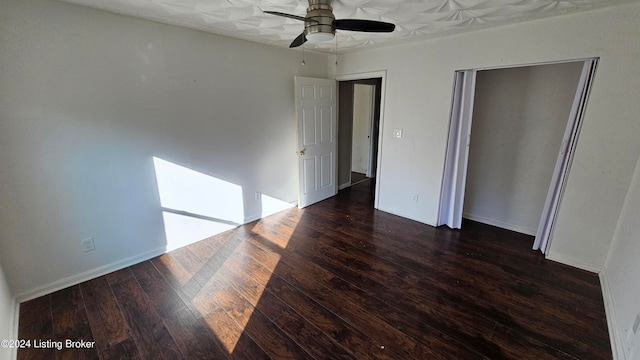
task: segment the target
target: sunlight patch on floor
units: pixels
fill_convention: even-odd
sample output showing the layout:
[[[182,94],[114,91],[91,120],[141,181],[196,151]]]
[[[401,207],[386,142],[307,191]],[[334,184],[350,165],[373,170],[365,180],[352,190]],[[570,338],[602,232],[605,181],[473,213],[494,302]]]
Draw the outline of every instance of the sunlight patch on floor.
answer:
[[[265,286],[278,263],[280,255],[273,254],[277,257],[266,270],[270,276],[262,277],[263,283],[256,281],[249,286],[247,281],[254,278],[243,272],[243,268],[238,266],[239,257],[246,251],[240,248],[224,262],[217,272],[194,298],[192,303],[204,318],[212,332],[213,332],[229,354],[233,352],[239,340],[245,332],[245,328],[250,321],[257,305],[265,290]],[[219,313],[222,309],[226,312],[233,324],[225,324],[226,319]],[[244,282],[245,286],[241,289],[235,288],[232,282]],[[212,308],[212,300],[222,308]],[[238,301],[236,291],[240,293],[243,301]]]
[[[245,328],[251,319],[257,305],[262,297],[269,281],[281,258],[281,254],[276,251],[270,251],[260,246],[255,245],[256,242],[271,242],[285,249],[293,234],[293,230],[286,231],[282,228],[280,233],[269,233],[269,226],[274,225],[274,221],[267,218],[257,222],[249,233],[245,234],[246,240],[240,243],[234,251],[226,260],[194,299],[193,303],[206,320],[211,330],[223,344],[226,350],[231,354],[242,336],[246,335]],[[234,321],[238,328],[225,326],[213,320],[209,313],[217,311],[210,308],[210,298],[218,303]],[[295,209],[295,217],[286,211],[272,216],[272,218],[279,218],[286,217],[291,219],[293,229],[299,220],[303,211]],[[241,295],[243,301],[237,301],[237,295],[229,292],[236,291]],[[220,319],[220,314],[213,314],[215,318]],[[252,236],[255,240],[248,239]]]
[[[287,247],[289,241],[297,225],[305,210],[303,209],[293,209],[289,211],[274,215],[272,217],[260,220],[252,227],[252,232],[267,240],[283,249]],[[283,226],[279,224],[279,221],[285,217],[292,223],[288,226]]]

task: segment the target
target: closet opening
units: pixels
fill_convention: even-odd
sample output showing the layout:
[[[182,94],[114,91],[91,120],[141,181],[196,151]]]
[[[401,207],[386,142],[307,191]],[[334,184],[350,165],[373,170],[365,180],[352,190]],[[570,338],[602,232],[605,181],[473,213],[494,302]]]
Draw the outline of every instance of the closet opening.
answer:
[[[438,225],[445,224],[452,228],[461,228],[462,217],[535,236],[533,247],[547,253],[557,212],[570,167],[598,58],[502,68],[464,70],[455,72],[450,127],[440,203]]]

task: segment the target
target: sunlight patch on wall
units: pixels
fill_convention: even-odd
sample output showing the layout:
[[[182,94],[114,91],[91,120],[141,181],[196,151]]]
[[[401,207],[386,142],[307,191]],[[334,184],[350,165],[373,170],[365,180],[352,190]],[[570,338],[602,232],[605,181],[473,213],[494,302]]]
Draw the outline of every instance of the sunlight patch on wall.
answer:
[[[167,252],[228,230],[244,222],[244,207],[242,187],[224,180],[154,157],[154,164],[161,206],[163,210],[163,215],[167,245]]]
[[[263,218],[265,217],[293,207],[293,204],[286,202],[264,194],[261,194],[261,204],[262,212],[261,217]]]
[[[190,244],[207,238],[213,235],[219,234],[225,231],[232,229],[238,225],[228,224],[174,213],[167,211],[163,211],[163,218],[167,243],[166,251],[171,251]]]

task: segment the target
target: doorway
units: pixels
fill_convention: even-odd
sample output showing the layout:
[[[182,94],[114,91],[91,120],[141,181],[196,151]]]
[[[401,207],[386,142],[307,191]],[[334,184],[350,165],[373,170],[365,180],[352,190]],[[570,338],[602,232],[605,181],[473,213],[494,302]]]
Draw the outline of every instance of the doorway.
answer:
[[[338,179],[339,189],[343,189],[369,179],[375,179],[377,171],[378,154],[380,127],[381,100],[382,94],[382,78],[369,78],[352,80],[338,81],[339,96],[338,115],[339,119],[338,130]]]
[[[480,121],[476,116],[477,100],[482,97],[477,95],[475,90],[487,92],[482,86],[477,87],[478,73],[485,70],[501,72],[507,69],[477,69],[456,72],[455,77],[450,129],[441,197],[438,223],[454,228],[460,228],[464,209],[466,217],[517,231],[536,235],[533,248],[546,254],[557,210],[579,132],[582,117],[597,64],[597,59],[589,59],[514,67],[509,69],[536,69],[546,66],[567,67],[575,69],[571,87],[565,87],[565,115],[558,115],[552,136],[543,137],[535,132],[548,131],[550,124],[544,124],[548,102],[556,99],[552,96],[534,106],[538,118],[527,122],[517,118],[531,109],[522,110],[498,121],[498,127],[472,130],[472,122]],[[510,206],[517,202],[526,204],[529,220],[522,222],[523,228],[509,226],[514,214]],[[531,100],[550,89],[538,87],[533,93],[525,89],[523,98],[510,98],[504,106],[531,105]],[[532,202],[518,198],[525,192],[534,190],[523,190],[522,185],[528,181],[539,188],[539,182],[543,183],[542,190],[537,192],[538,207],[532,210],[530,206]],[[530,181],[532,164],[540,163],[542,156],[530,158],[532,150],[546,153],[545,173],[538,180]],[[464,205],[470,197],[465,195],[468,186],[482,188],[472,200],[476,204]],[[497,200],[495,195],[509,191],[511,187],[512,198]],[[477,219],[483,205],[492,214],[483,219]],[[489,174],[479,181],[467,177],[472,174]],[[509,130],[515,126],[516,137],[506,141],[504,137],[509,136]],[[480,139],[488,143],[484,148],[472,145]],[[519,171],[520,182],[508,177]],[[539,82],[539,71],[532,81]],[[506,94],[511,94],[515,89],[506,89]],[[509,221],[501,223],[501,216]],[[470,159],[476,163],[470,167]],[[552,75],[551,82],[558,80]],[[489,194],[487,199],[478,201]],[[488,117],[496,117],[495,113]]]

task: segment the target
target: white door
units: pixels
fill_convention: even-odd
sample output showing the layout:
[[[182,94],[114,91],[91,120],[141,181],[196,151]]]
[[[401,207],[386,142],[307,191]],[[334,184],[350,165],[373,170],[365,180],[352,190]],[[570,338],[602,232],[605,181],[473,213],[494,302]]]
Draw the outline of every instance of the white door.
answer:
[[[453,229],[461,229],[462,216],[468,160],[475,90],[476,70],[467,71],[457,71],[455,75],[454,92],[447,152],[446,151],[443,185],[440,202],[438,225],[444,224]]]
[[[302,208],[333,196],[337,193],[336,155],[337,151],[336,92],[336,80],[301,77],[295,77],[295,96],[298,133],[297,137],[299,173],[298,206]]]
[[[589,59],[584,62],[582,73],[580,78],[561,146],[559,154],[552,177],[551,183],[545,203],[533,246],[533,250],[540,250],[542,253],[547,254],[550,242],[552,232],[569,168],[571,163],[577,139],[585,109],[588,96],[597,65],[597,59]]]

